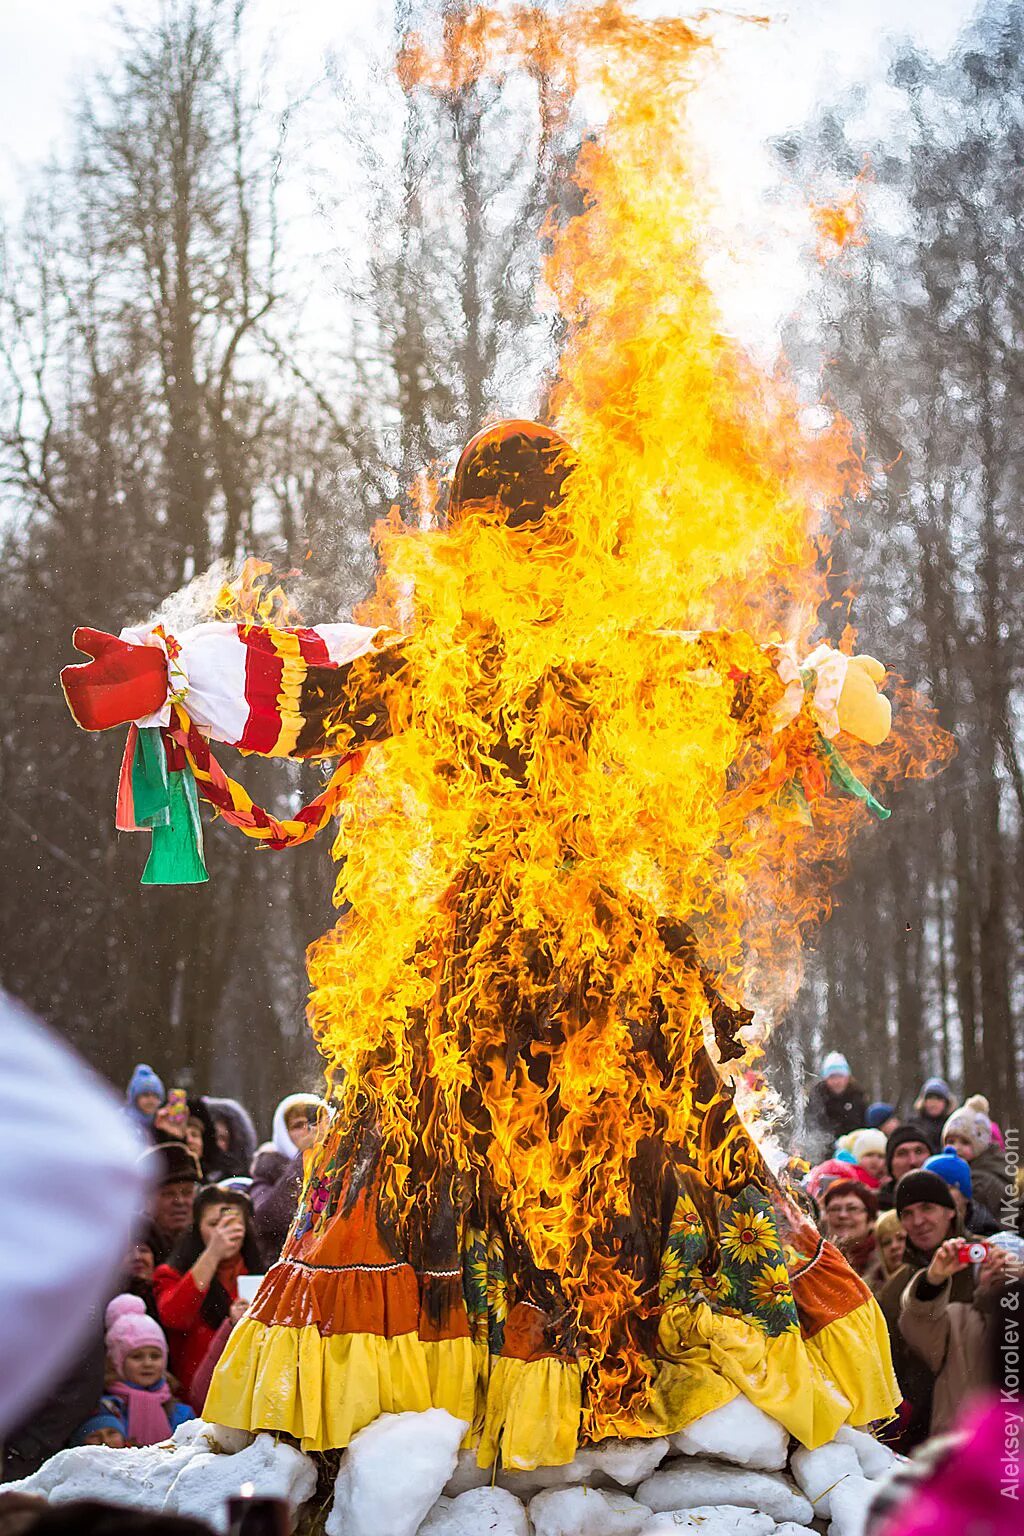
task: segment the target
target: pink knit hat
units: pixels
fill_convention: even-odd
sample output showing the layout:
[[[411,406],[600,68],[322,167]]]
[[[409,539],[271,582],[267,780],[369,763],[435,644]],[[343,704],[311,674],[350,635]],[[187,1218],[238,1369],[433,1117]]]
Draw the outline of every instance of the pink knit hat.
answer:
[[[138,1348],[153,1347],[160,1349],[166,1364],[167,1356],[167,1342],[161,1326],[147,1314],[144,1300],[130,1293],[123,1293],[114,1297],[105,1309],[106,1351],[118,1376],[122,1374],[124,1357]]]

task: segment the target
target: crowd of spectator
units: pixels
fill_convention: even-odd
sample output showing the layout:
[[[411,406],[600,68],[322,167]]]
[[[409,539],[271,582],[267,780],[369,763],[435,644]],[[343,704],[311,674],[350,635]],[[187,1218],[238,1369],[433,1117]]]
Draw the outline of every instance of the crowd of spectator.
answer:
[[[183,1421],[201,1414],[210,1379],[230,1333],[243,1314],[261,1276],[277,1259],[302,1190],[303,1153],[313,1144],[325,1105],[315,1093],[290,1094],[276,1107],[269,1140],[259,1145],[251,1115],[234,1099],[167,1093],[159,1075],[145,1063],[136,1066],[126,1092],[125,1113],[139,1136],[139,1162],[146,1171],[151,1192],[104,1315],[97,1318],[90,1341],[60,1382],[4,1440],[3,1481],[27,1477],[61,1448],[83,1444],[118,1446],[159,1444]]]
[[[983,1095],[971,1095],[959,1108],[946,1081],[928,1077],[905,1119],[893,1103],[868,1101],[841,1052],[826,1054],[805,1106],[808,1145],[821,1159],[799,1177],[823,1234],[838,1247],[876,1295],[886,1321],[903,1402],[897,1420],[883,1431],[898,1450],[908,1451],[949,1428],[965,1400],[989,1380],[992,1338],[1000,1325],[1000,1303],[1020,1281],[1022,1261],[1022,1180]]]

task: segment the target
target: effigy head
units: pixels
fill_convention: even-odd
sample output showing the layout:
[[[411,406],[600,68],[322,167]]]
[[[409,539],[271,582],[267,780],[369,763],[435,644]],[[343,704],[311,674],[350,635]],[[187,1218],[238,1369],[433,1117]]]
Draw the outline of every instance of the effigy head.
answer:
[[[525,420],[509,419],[494,424],[477,433],[464,448],[454,473],[448,509],[449,526],[471,517],[499,519],[512,529],[540,522],[546,513],[557,507],[563,499],[566,480],[578,461],[574,450],[556,431],[540,423]]]

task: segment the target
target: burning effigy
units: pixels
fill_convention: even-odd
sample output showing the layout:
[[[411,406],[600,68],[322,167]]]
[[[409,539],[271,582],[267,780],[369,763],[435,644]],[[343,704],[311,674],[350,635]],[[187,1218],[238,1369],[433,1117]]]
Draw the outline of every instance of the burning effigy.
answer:
[[[837,648],[820,637],[828,512],[857,484],[857,463],[843,422],[809,425],[804,402],[782,374],[766,374],[726,335],[702,263],[703,206],[688,152],[685,111],[700,41],[681,21],[644,23],[609,5],[559,15],[475,13],[447,30],[440,54],[410,43],[402,63],[407,89],[527,62],[570,93],[582,80],[603,92],[608,120],[577,157],[580,211],[550,228],[545,280],[567,335],[546,417],[486,424],[412,522],[395,514],[377,529],[377,588],[348,624],[283,624],[259,601],[176,634],[160,619],[113,636],[76,632],[91,661],[61,674],[73,714],[88,730],[131,724],[118,795],[118,826],[152,832],[147,881],[205,880],[199,801],[267,847],[288,848],[334,822],[339,921],[309,952],[311,1027],[327,1063],[332,1116],[308,1162],[299,1209],[283,1252],[228,1344],[211,1386],[205,1416],[231,1428],[285,1432],[308,1451],[342,1447],[382,1413],[443,1408],[464,1424],[480,1465],[522,1469],[571,1463],[581,1442],[671,1435],[742,1394],[808,1448],[892,1414],[898,1401],[885,1326],[872,1296],[773,1169],[736,1104],[737,1065],[758,1048],[747,1026],[795,987],[803,935],[829,912],[827,877],[858,821],[889,814],[874,791],[912,770],[915,744],[879,690],[886,671],[845,632]],[[211,745],[333,764],[330,781],[305,808],[279,818],[256,804],[216,760]]]

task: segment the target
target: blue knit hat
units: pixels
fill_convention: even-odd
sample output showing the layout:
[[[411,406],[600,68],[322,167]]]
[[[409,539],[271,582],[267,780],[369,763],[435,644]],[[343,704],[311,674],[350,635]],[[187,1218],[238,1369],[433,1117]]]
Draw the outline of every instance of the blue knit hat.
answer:
[[[932,1095],[943,1097],[948,1103],[953,1103],[953,1095],[947,1083],[938,1076],[927,1079],[923,1085],[919,1097],[923,1099]]]
[[[970,1165],[950,1147],[946,1147],[941,1154],[935,1155],[927,1159],[923,1166],[925,1170],[937,1174],[951,1189],[955,1188],[960,1190],[966,1200],[970,1200],[972,1193],[972,1182]]]
[[[88,1435],[102,1429],[108,1429],[116,1431],[126,1438],[126,1423],[113,1411],[105,1408],[101,1408],[81,1424],[74,1434],[70,1443],[79,1446],[84,1445]]]
[[[127,1090],[126,1099],[129,1105],[135,1106],[137,1098],[143,1093],[152,1093],[158,1095],[162,1103],[166,1097],[164,1084],[153,1069],[145,1063],[135,1065]]]
[[[820,1078],[824,1079],[834,1074],[851,1075],[849,1064],[846,1057],[840,1052],[829,1052],[822,1060],[819,1072]]]
[[[866,1118],[866,1127],[876,1129],[881,1129],[885,1122],[896,1114],[895,1106],[881,1101],[877,1101],[868,1107]]]
[[[835,1151],[834,1156],[835,1161],[856,1165],[857,1160],[853,1152],[845,1148],[842,1148]]]

